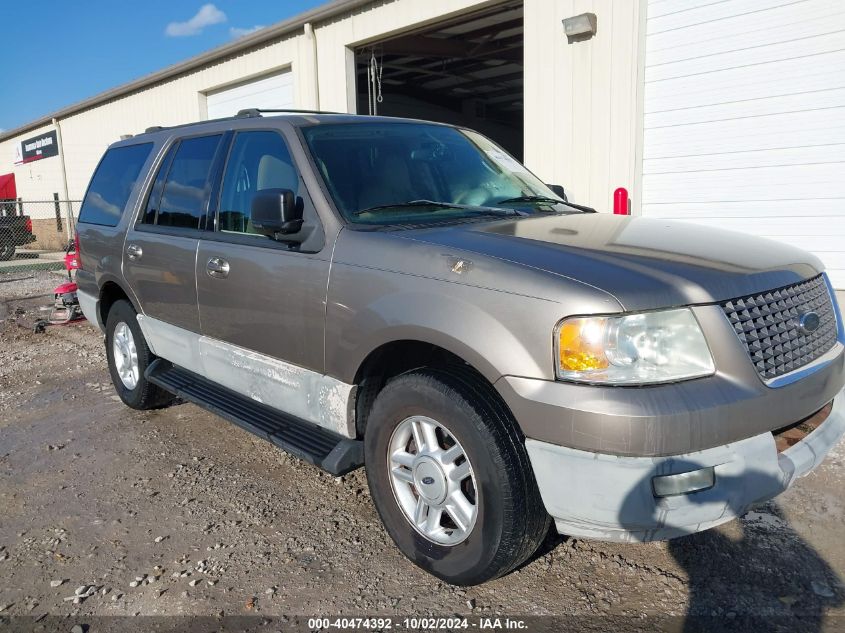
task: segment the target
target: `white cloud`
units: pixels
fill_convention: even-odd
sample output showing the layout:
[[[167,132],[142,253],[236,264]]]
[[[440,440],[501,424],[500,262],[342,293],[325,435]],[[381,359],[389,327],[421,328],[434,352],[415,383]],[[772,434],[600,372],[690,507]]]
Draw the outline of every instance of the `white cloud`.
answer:
[[[227,17],[225,13],[217,8],[214,4],[209,4],[202,5],[197,13],[187,21],[181,22],[172,22],[167,25],[165,31],[166,35],[173,37],[191,36],[200,34],[204,28],[216,24],[222,23],[227,21]]]
[[[250,28],[229,27],[229,31],[230,37],[235,38],[239,38],[250,34],[263,28],[264,28],[264,25],[257,25]]]

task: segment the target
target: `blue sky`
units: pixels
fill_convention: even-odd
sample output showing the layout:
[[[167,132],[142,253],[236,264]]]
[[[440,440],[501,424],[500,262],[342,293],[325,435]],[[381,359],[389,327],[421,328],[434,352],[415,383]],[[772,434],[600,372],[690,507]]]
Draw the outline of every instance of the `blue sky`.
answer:
[[[325,0],[214,0],[208,4],[200,0],[145,0],[141,2],[116,2],[112,0],[86,0],[82,2],[51,0],[45,2],[29,1],[3,3],[4,49],[0,56],[0,130],[12,128],[98,93],[225,43],[257,26],[267,26],[321,4]]]

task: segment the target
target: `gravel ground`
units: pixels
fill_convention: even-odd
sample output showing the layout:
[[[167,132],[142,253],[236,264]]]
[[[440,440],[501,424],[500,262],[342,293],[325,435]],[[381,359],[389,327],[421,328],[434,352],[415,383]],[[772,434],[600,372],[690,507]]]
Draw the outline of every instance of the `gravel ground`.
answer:
[[[550,536],[535,558],[511,575],[472,589],[449,586],[424,573],[402,557],[382,529],[370,499],[363,469],[336,479],[191,404],[178,404],[156,412],[136,412],[121,405],[108,378],[101,334],[87,323],[51,328],[39,335],[22,326],[34,321],[60,276],[42,271],[10,283],[0,277],[0,624],[69,631],[76,621],[105,631],[106,616],[260,616],[249,622],[285,629],[298,623],[273,616],[385,616],[462,615],[477,629],[489,617],[560,616],[560,620],[530,620],[531,626],[578,630],[628,629],[711,630],[747,622],[749,616],[766,618],[758,630],[845,631],[845,448],[841,444],[819,469],[776,500],[721,528],[666,543],[610,544]]]

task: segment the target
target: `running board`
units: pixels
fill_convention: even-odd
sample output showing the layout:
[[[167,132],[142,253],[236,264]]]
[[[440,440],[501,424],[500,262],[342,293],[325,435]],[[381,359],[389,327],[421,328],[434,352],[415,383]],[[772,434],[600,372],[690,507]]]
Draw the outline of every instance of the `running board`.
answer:
[[[156,359],[146,370],[145,377],[152,383],[234,423],[290,453],[335,475],[342,475],[363,465],[363,443],[340,435],[311,423],[289,415],[233,391],[163,359]]]

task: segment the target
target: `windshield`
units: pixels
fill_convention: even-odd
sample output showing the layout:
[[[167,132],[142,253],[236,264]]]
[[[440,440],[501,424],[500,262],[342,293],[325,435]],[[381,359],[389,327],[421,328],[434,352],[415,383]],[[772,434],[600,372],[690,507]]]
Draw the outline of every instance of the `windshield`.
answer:
[[[539,210],[552,211],[564,202],[516,160],[488,139],[476,132],[432,124],[399,122],[375,122],[371,123],[325,124],[304,128],[303,133],[307,145],[337,207],[349,222],[364,224],[402,224],[488,215],[518,215]],[[573,210],[562,206],[560,210]]]

